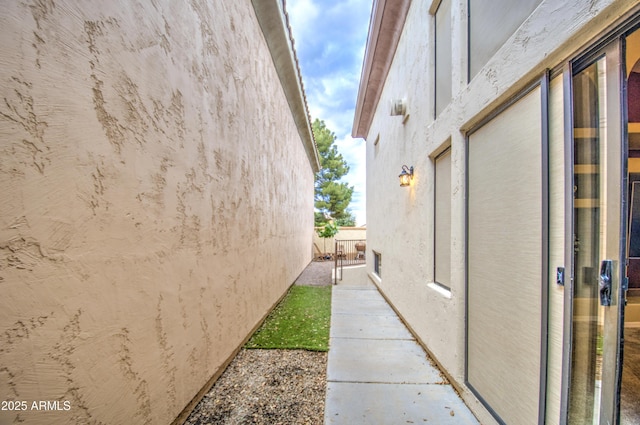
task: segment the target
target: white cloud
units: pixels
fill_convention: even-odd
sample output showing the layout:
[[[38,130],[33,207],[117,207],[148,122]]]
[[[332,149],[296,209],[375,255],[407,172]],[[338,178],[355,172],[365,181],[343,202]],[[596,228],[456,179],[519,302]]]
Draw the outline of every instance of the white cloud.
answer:
[[[301,46],[307,45],[309,42],[309,37],[313,35],[313,30],[314,26],[313,22],[317,20],[319,13],[319,7],[311,0],[295,0],[293,1],[286,1],[286,10],[290,20],[291,29],[296,45],[296,51]]]
[[[366,165],[365,161],[366,155],[366,146],[363,140],[349,137],[335,140],[339,151],[343,156],[349,165],[350,170],[343,180],[349,183],[349,185],[354,187],[354,191],[351,202],[349,207],[356,218],[356,224],[361,225],[366,223]]]
[[[355,188],[350,207],[356,218],[357,225],[366,223],[365,208],[365,143],[360,139],[355,140],[350,137],[363,57],[365,49],[370,12],[373,0],[287,0],[286,4],[301,70],[311,118],[324,120],[328,129],[335,133],[337,149],[349,164],[351,170],[343,180]]]

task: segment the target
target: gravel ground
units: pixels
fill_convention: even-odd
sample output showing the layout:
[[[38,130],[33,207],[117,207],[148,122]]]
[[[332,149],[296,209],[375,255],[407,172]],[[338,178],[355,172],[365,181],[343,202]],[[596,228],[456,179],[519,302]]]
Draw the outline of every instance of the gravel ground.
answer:
[[[323,424],[326,389],[326,370],[328,353],[302,350],[276,350],[242,349],[209,391],[198,404],[185,422],[185,425],[201,425],[210,424],[221,425],[257,424],[308,425]],[[330,285],[333,262],[311,262],[296,281],[296,285]]]
[[[334,261],[314,261],[308,265],[297,279],[295,283],[297,285],[311,285],[315,286],[332,285],[332,270],[334,265]]]
[[[222,375],[193,411],[185,423],[189,425],[220,424],[234,425],[238,424],[305,424],[314,425],[323,423],[326,388],[326,375],[327,353],[311,352],[303,350],[250,350],[242,349]]]

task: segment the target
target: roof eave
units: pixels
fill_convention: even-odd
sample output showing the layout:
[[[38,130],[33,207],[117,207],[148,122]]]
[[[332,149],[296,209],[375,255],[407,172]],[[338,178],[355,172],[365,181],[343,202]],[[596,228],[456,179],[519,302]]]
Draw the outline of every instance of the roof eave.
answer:
[[[375,111],[378,105],[380,98],[404,25],[411,2],[411,0],[376,0],[373,6],[367,43],[361,76],[352,130],[352,137],[367,138]]]
[[[320,161],[316,143],[313,134],[303,84],[289,24],[282,0],[252,0],[253,5],[256,15],[269,49],[279,78],[300,136],[314,173],[320,171]]]

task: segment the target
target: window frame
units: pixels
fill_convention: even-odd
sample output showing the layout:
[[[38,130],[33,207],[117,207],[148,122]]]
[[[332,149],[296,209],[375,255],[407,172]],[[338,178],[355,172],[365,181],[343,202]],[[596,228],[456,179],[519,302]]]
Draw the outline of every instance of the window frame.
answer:
[[[451,141],[448,140],[446,147],[433,157],[434,172],[433,179],[434,183],[433,204],[433,209],[434,213],[433,220],[433,283],[450,292],[451,288],[450,276],[451,270],[451,265],[449,260],[449,268],[447,272],[449,275],[449,282],[442,282],[438,280],[438,224],[438,216],[449,216],[449,238],[447,239],[449,242],[449,258],[450,260],[451,244],[451,189],[445,198],[449,200],[448,214],[438,214],[438,172],[438,161],[448,155],[450,162],[452,157],[452,152]],[[449,163],[449,189],[451,186],[451,162]]]
[[[433,98],[434,116],[435,120],[451,101],[453,92],[452,87],[453,82],[452,75],[452,53],[451,53],[453,29],[451,24],[452,16],[452,0],[439,0],[436,5],[432,6],[433,26],[433,55],[434,65],[433,74],[434,94]],[[438,12],[442,11],[443,3],[448,10],[448,24],[444,28],[449,30],[445,35],[448,35],[448,45],[444,46],[447,53],[448,63],[442,71],[438,73],[442,66],[442,60],[438,60],[442,47],[438,40],[438,23],[439,19]],[[438,83],[440,75],[448,75],[448,84],[440,85]],[[440,93],[443,90],[437,90],[447,87],[444,99]],[[440,19],[446,19],[444,16]]]
[[[381,274],[382,262],[381,256],[382,256],[380,252],[374,250],[373,252],[374,256],[374,273],[380,278],[381,278]]]

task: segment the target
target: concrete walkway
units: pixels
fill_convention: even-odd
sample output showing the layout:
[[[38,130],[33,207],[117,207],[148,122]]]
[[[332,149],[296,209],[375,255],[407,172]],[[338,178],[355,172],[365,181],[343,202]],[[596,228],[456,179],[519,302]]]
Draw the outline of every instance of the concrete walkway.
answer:
[[[426,354],[365,274],[364,266],[344,271],[343,280],[333,287],[330,338],[327,373],[327,392],[325,410],[325,424],[362,424],[371,425],[402,424],[479,424],[463,402],[428,359]]]

